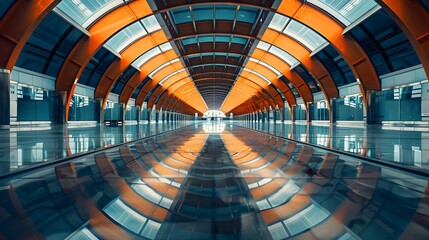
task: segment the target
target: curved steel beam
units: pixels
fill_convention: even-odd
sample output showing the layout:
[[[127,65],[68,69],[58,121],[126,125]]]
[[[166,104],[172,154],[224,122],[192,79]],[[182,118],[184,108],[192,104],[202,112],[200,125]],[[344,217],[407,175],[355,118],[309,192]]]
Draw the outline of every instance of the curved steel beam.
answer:
[[[56,83],[56,91],[67,91],[67,103],[69,103],[71,99],[78,80],[90,60],[109,38],[126,26],[140,19],[152,14],[152,12],[146,0],[134,0],[114,9],[106,14],[91,25],[88,30],[91,37],[83,37],[73,48],[67,56],[59,72]],[[69,108],[69,104],[66,104],[66,116],[68,116]]]
[[[398,25],[407,37],[414,48],[426,73],[426,76],[429,77],[429,25],[427,24],[429,21],[429,13],[418,0],[401,1],[395,0],[375,0],[392,18]]]
[[[16,0],[0,21],[0,44],[1,48],[0,61],[0,68],[12,70],[26,42],[37,27],[42,21],[55,7],[62,0],[34,0],[30,1]]]

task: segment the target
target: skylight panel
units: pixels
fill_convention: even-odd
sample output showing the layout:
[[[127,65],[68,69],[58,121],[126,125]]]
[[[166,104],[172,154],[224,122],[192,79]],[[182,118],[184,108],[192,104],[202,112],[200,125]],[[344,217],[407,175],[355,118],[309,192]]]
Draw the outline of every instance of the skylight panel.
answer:
[[[269,69],[273,72],[278,76],[279,76],[283,75],[276,69],[270,65],[269,65],[266,63],[254,58],[250,58],[250,61],[255,62]]]
[[[161,27],[158,22],[155,16],[153,15],[151,15],[141,20],[147,32],[150,33],[154,32],[161,29]]]
[[[287,26],[284,31],[284,33],[294,38],[300,42],[313,52],[317,47],[318,47],[325,43],[326,41],[324,38],[314,31],[308,27],[296,21],[292,20]]]
[[[327,12],[341,22],[346,26],[350,25],[352,23],[361,17],[373,8],[377,6],[377,3],[373,0],[306,0],[310,3],[322,9]]]
[[[152,58],[161,53],[161,52],[160,48],[156,47],[146,52],[137,59],[134,61],[133,65],[137,66],[137,68],[139,68],[145,63]]]
[[[259,73],[249,69],[245,68],[242,70],[244,70],[251,73],[256,75],[261,78],[269,84],[271,84],[271,81],[267,78]]]
[[[257,46],[257,48],[265,51],[269,51],[267,50],[269,49],[271,45],[263,41],[260,41]]]
[[[279,48],[275,46],[271,46],[269,50],[269,52],[275,55],[286,62],[287,63],[291,66],[297,63],[298,61],[292,56],[286,52]]]
[[[124,49],[130,44],[136,40],[146,35],[147,35],[147,33],[142,24],[140,21],[138,21],[134,23],[125,28],[116,34],[106,42],[106,45],[110,47],[116,51],[116,52],[120,52]]]
[[[81,25],[82,27],[86,28],[92,24],[95,21],[106,13],[110,11],[114,8],[125,3],[121,0],[63,0],[58,4],[56,8],[68,16],[77,23]]]
[[[183,68],[179,70],[170,74],[164,78],[159,82],[159,85],[161,85],[167,80],[171,77],[181,72],[185,71],[185,69]]]
[[[278,31],[281,32],[284,28],[290,19],[290,18],[284,16],[276,13],[270,23],[268,27]]]

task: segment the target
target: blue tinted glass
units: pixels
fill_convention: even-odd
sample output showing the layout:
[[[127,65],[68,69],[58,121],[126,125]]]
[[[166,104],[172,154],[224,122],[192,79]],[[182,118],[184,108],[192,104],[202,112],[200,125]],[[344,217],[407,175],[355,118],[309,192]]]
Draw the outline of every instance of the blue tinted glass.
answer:
[[[246,7],[241,7],[238,14],[237,19],[237,21],[245,22],[254,24],[257,13],[257,9]]]
[[[228,42],[230,41],[230,37],[228,36],[215,36],[216,43],[217,42]]]
[[[236,43],[238,44],[245,45],[247,42],[247,38],[239,37],[235,37],[235,35],[232,39],[232,43]]]
[[[200,36],[199,38],[198,36],[198,40],[200,43],[207,42],[213,42],[214,40],[214,36]]]
[[[214,12],[213,6],[195,6],[197,7],[193,7],[194,18],[196,20],[194,21],[212,20],[213,20],[213,10]]]
[[[205,53],[201,53],[201,56],[205,57],[206,56],[213,56],[213,52],[203,52]]]
[[[183,46],[184,45],[196,44],[197,42],[196,38],[195,37],[192,37],[188,38],[182,39]]]
[[[175,10],[172,11],[173,18],[175,23],[178,24],[186,23],[187,22],[191,22],[192,20],[191,12],[190,12],[189,8],[185,7],[187,8],[182,8]]]
[[[217,6],[216,7],[216,20],[232,20],[235,18],[236,8],[235,6],[221,5]]]

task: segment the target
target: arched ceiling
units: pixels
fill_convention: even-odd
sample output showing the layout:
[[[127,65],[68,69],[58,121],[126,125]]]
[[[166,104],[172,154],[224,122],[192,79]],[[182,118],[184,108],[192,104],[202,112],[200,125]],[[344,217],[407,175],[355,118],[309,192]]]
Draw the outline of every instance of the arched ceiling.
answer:
[[[358,82],[364,100],[367,92],[381,89],[379,75],[420,63],[429,72],[428,26],[420,23],[429,20],[426,1],[414,0],[405,1],[387,0],[245,0],[240,1],[172,0],[37,0],[33,1],[7,0],[0,4],[0,44],[4,47],[0,61],[1,67],[11,69],[15,65],[56,77],[56,90],[66,92],[69,102],[77,83],[95,87],[94,97],[106,101],[109,93],[118,93],[120,102],[126,103],[133,97],[138,105],[147,104],[148,108],[167,109],[192,114],[215,110],[236,114],[295,105],[300,97],[305,104],[314,102],[314,93],[321,92],[330,107],[330,99],[338,97],[338,87],[351,82]],[[378,35],[360,18],[372,15],[381,18],[386,15],[386,29],[394,29],[383,37],[404,48],[412,45],[412,49],[398,64],[397,57]],[[378,64],[381,55],[388,66],[387,70]],[[412,12],[420,13],[417,18],[409,17]],[[36,56],[42,56],[41,47],[46,56],[35,61]],[[376,45],[376,50],[368,46]],[[403,38],[408,41],[395,40]]]

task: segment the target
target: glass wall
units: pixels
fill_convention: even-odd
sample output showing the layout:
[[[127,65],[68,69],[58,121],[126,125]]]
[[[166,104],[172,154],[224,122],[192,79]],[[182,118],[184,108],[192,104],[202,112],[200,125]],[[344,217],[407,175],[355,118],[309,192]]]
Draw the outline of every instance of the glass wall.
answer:
[[[293,111],[295,118],[295,120],[306,120],[306,112],[305,105],[303,104],[298,104],[294,106],[293,107]]]
[[[56,92],[33,87],[29,86],[18,85],[16,89],[17,105],[17,121],[49,121],[58,122],[58,96]]]
[[[126,114],[125,119],[128,120],[133,120],[131,121],[137,120],[138,114],[139,109],[135,106],[127,106],[126,110]]]
[[[105,110],[104,111],[104,120],[106,121],[119,120],[123,120],[123,105],[118,103],[110,102],[112,101],[107,101]]]
[[[287,107],[286,107],[283,109],[284,113],[284,120],[291,120],[290,109]]]
[[[421,85],[419,84],[417,85],[401,88],[396,88],[378,92],[372,95],[372,100],[373,104],[372,109],[372,113],[376,122],[387,121],[421,121]]]
[[[71,121],[97,121],[99,117],[99,105],[97,101],[86,96],[74,95],[70,103],[69,115],[68,120]]]
[[[327,103],[326,101],[320,101],[315,103],[312,110],[313,110],[313,120],[329,120],[329,112],[328,108]]]
[[[362,121],[363,119],[363,100],[361,96],[359,95],[351,95],[341,98],[335,99],[335,110],[334,108],[336,120],[341,121]]]

